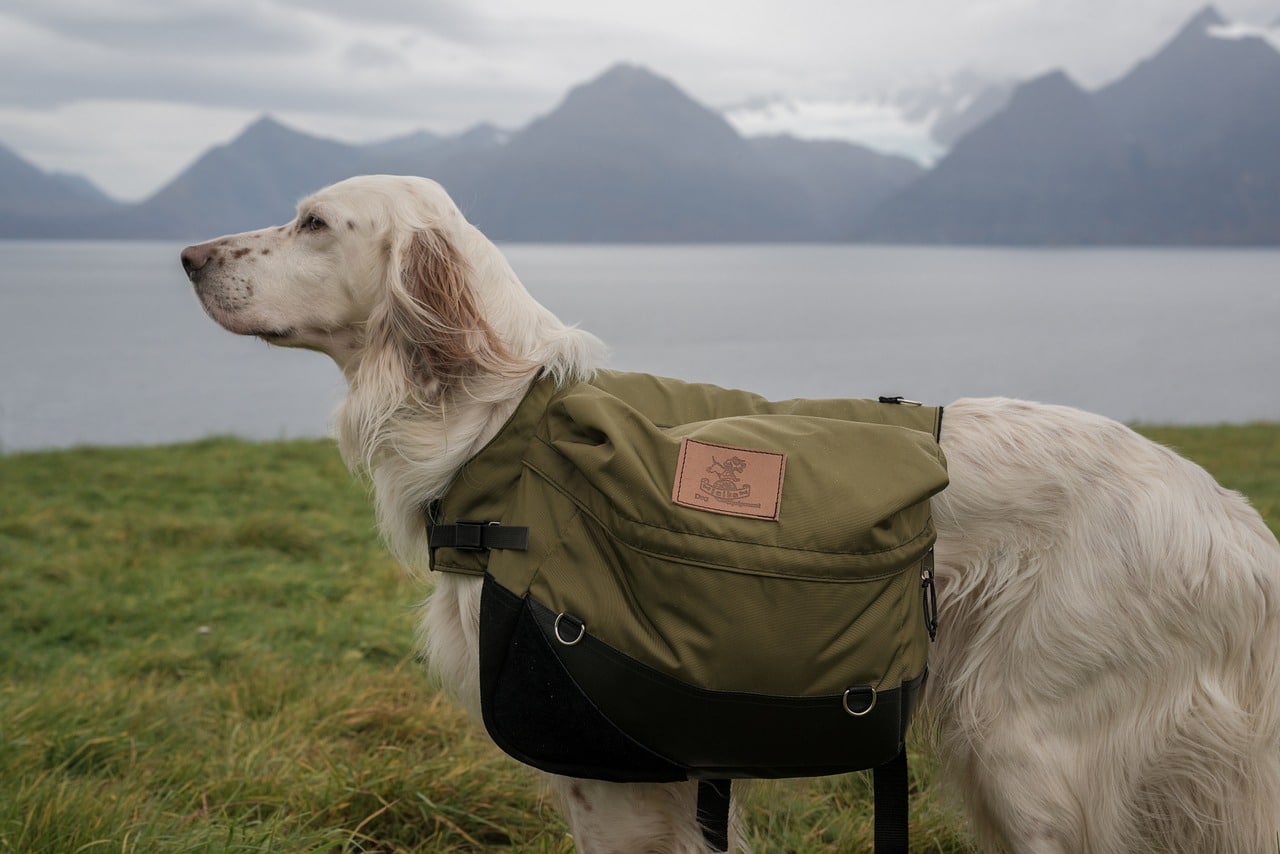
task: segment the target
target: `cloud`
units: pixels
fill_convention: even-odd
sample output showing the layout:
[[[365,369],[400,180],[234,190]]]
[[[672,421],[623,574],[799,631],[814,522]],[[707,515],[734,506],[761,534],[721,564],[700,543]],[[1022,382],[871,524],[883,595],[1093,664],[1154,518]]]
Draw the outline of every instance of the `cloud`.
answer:
[[[377,69],[401,72],[408,70],[412,65],[401,51],[393,47],[387,47],[370,41],[358,40],[348,44],[344,52],[344,63],[349,67],[355,69]]]
[[[283,66],[316,50],[321,44],[314,28],[270,14],[238,15],[230,8],[170,3],[152,11],[143,3],[98,4],[14,2],[0,14],[0,103],[52,106],[103,98],[182,101],[215,96],[219,87],[203,84],[250,76],[257,68]]]
[[[189,165],[198,153],[238,132],[254,117],[252,112],[196,106],[185,107],[165,102],[153,102],[94,100],[36,110],[0,106],[0,138],[45,170],[70,172],[92,177],[99,187],[120,199],[135,200],[148,194]]]
[[[491,40],[499,31],[490,18],[480,11],[481,3],[463,3],[444,0],[416,3],[406,3],[401,0],[362,0],[358,4],[346,0],[278,0],[280,7],[307,13],[319,13],[352,27],[362,28],[372,24],[388,25],[398,29],[429,33],[438,38],[464,44],[482,44]]]
[[[161,59],[208,56],[235,59],[263,52],[297,55],[316,46],[314,30],[307,26],[308,18],[285,14],[277,4],[256,0],[222,3],[199,2],[166,3],[143,0],[125,0],[108,4],[75,0],[47,1],[9,0],[4,15],[39,30],[68,47],[97,50],[102,54],[121,56],[129,54]],[[84,60],[73,51],[60,57],[78,64]]]

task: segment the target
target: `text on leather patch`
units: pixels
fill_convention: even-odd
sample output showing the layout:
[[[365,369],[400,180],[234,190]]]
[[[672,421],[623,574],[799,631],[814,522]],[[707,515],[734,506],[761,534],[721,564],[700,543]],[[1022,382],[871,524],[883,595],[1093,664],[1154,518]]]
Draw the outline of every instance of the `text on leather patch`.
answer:
[[[673,502],[687,507],[730,515],[771,520],[778,520],[786,455],[776,452],[733,447],[687,438],[682,439],[672,496]]]

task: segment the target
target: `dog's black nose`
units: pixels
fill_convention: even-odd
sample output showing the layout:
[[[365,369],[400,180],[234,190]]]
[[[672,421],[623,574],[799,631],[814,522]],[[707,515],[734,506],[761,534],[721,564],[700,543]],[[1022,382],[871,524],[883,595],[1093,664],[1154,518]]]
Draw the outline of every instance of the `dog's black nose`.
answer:
[[[213,244],[206,243],[186,247],[181,254],[181,261],[185,272],[190,280],[194,282],[213,256],[214,252]]]

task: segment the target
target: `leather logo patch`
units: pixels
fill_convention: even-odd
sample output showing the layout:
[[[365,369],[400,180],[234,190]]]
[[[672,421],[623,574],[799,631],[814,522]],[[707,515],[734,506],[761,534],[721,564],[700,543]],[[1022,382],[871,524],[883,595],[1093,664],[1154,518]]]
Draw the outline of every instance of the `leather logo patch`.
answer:
[[[682,440],[672,496],[676,504],[706,511],[758,519],[778,520],[782,486],[786,455],[776,452],[741,448],[704,442],[686,437]]]

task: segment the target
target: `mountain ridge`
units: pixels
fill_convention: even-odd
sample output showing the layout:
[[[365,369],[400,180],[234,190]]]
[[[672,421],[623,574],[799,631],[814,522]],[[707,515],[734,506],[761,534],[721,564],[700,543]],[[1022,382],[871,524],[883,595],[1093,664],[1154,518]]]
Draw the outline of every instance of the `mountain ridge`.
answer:
[[[148,198],[105,216],[73,216],[35,223],[46,237],[195,238],[271,225],[288,219],[298,198],[340,178],[371,171],[428,175],[447,186],[472,219],[496,239],[577,241],[838,240],[845,227],[832,216],[858,216],[921,172],[917,165],[849,143],[796,141],[786,148],[741,137],[722,116],[690,98],[672,82],[639,66],[620,63],[569,91],[555,108],[514,132],[483,123],[451,138],[420,132],[369,145],[351,145],[302,133],[265,114],[258,117],[230,142],[212,147]],[[814,168],[802,165],[808,152],[824,165],[825,187],[814,187]],[[0,218],[0,236],[31,236],[24,231]],[[845,189],[844,198],[833,198],[832,186]]]
[[[560,103],[516,133],[500,148],[439,162],[435,176],[459,199],[478,225],[496,239],[550,241],[687,241],[833,239],[839,236],[797,184],[795,173],[772,161],[771,154],[739,135],[723,117],[693,100],[670,81],[638,66],[618,63],[594,79],[571,89]],[[849,186],[851,194],[875,193],[861,178],[861,166],[846,160],[834,179]]]

